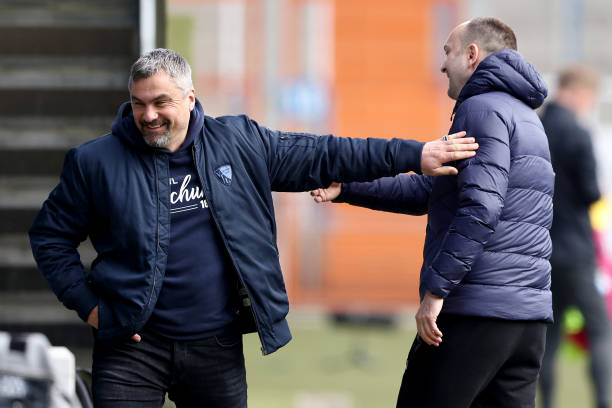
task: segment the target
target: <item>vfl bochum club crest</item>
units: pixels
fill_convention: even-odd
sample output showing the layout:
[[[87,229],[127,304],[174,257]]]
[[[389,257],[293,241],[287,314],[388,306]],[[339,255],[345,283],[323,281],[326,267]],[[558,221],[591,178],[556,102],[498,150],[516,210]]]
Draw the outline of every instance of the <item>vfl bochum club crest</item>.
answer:
[[[231,165],[223,165],[216,169],[214,173],[218,178],[224,185],[228,186],[231,184],[232,178],[232,170]]]

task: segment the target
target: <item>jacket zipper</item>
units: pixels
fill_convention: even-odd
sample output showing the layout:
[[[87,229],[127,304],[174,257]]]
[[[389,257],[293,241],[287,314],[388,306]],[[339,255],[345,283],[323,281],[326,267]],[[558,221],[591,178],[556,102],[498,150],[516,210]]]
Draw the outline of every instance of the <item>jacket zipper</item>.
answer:
[[[160,206],[159,183],[159,177],[157,167],[157,157],[155,153],[153,153],[154,160],[155,178],[156,193],[157,197],[158,208],[158,212],[157,216],[158,220],[157,224],[156,245],[156,257],[155,255],[156,262],[154,267],[153,286],[147,302],[146,307],[149,307],[156,285],[156,277],[158,269],[157,266],[157,262],[159,253],[160,239],[160,220],[159,222],[160,214]]]
[[[204,198],[207,202],[213,221],[222,239],[227,252],[243,289],[245,290],[250,303],[250,308],[257,330],[258,335],[260,339],[262,353],[266,355],[265,344],[261,335],[260,326],[257,317],[254,311],[254,307],[250,299],[251,299],[247,286],[246,286],[238,268],[235,263],[228,246],[227,241],[219,225],[212,203],[209,196],[205,194]],[[192,147],[192,156],[196,172],[201,184],[203,192],[205,187],[204,181],[199,171],[195,154],[195,143]],[[243,301],[240,298],[239,301]]]

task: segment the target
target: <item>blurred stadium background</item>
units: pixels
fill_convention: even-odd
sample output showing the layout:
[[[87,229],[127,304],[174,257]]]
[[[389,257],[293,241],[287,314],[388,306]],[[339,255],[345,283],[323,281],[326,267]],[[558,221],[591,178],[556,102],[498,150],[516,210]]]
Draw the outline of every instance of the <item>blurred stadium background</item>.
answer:
[[[355,137],[411,138],[426,141],[443,135],[449,129],[453,103],[446,95],[447,80],[439,71],[443,56],[442,46],[450,30],[457,24],[474,16],[498,16],[517,32],[519,51],[543,73],[553,95],[556,71],[569,62],[580,61],[593,65],[602,73],[603,85],[597,109],[589,120],[594,132],[603,191],[610,195],[612,179],[611,143],[612,131],[612,55],[606,42],[612,32],[612,2],[605,0],[282,0],[0,0],[0,178],[0,330],[44,331],[55,344],[68,344],[86,366],[91,342],[89,329],[71,312],[63,310],[34,266],[25,234],[43,200],[56,183],[66,149],[107,132],[118,105],[128,97],[126,86],[129,66],[141,51],[160,46],[176,49],[191,62],[197,94],[209,116],[245,113],[267,127]],[[251,407],[340,408],[393,406],[414,329],[411,315],[418,302],[418,279],[426,218],[377,213],[343,205],[314,205],[307,194],[276,193],[278,242],[292,309],[290,317],[296,340],[273,356],[261,358],[256,336],[247,336],[246,347]],[[584,354],[565,352],[561,367],[561,407],[588,407],[588,389],[584,377]],[[91,246],[83,244],[83,260],[87,265],[93,258]],[[609,230],[607,218],[603,216],[599,228]]]

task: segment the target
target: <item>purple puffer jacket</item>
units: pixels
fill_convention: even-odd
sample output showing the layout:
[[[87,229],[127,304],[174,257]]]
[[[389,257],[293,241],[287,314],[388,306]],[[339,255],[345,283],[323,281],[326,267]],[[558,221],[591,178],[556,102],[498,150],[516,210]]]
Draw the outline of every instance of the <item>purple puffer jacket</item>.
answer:
[[[480,146],[475,158],[453,163],[460,171],[458,176],[432,177],[405,174],[368,183],[346,183],[338,200],[374,209],[410,214],[428,214],[428,220],[420,287],[421,298],[426,290],[445,298],[442,312],[514,320],[535,320],[552,321],[549,259],[552,247],[549,232],[552,221],[552,202],[554,178],[546,135],[534,109],[542,104],[547,94],[546,86],[536,69],[514,50],[503,50],[487,57],[479,66],[462,90],[457,101],[454,119],[450,133],[465,130],[470,137],[475,137]]]

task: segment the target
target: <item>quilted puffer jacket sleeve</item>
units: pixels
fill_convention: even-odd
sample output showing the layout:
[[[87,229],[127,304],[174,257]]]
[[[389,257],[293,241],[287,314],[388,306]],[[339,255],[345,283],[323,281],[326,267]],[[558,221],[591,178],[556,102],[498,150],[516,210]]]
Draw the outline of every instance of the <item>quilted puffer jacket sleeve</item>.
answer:
[[[458,208],[441,245],[440,250],[422,276],[421,286],[436,295],[446,297],[461,281],[481,255],[484,247],[496,228],[502,210],[507,189],[510,164],[509,133],[507,125],[497,113],[483,107],[479,109],[474,107],[470,108],[467,101],[459,109],[452,128],[467,130],[468,135],[475,138],[480,147],[475,157],[456,163],[459,173],[457,177],[458,189]]]
[[[87,233],[91,211],[89,202],[87,198],[87,191],[78,162],[77,149],[73,148],[67,153],[59,184],[51,193],[49,197],[44,203],[29,232],[30,241],[34,257],[41,271],[50,284],[52,289],[61,302],[68,308],[76,310],[81,319],[86,320],[90,312],[98,304],[98,299],[89,286],[84,268],[77,250],[79,243],[87,238]]]
[[[413,174],[401,174],[395,177],[389,177],[378,179],[372,182],[358,183],[346,183],[342,185],[342,191],[340,195],[334,202],[345,202],[352,205],[364,207],[376,210],[406,214],[413,215],[421,215],[426,214],[431,186],[431,177]]]

